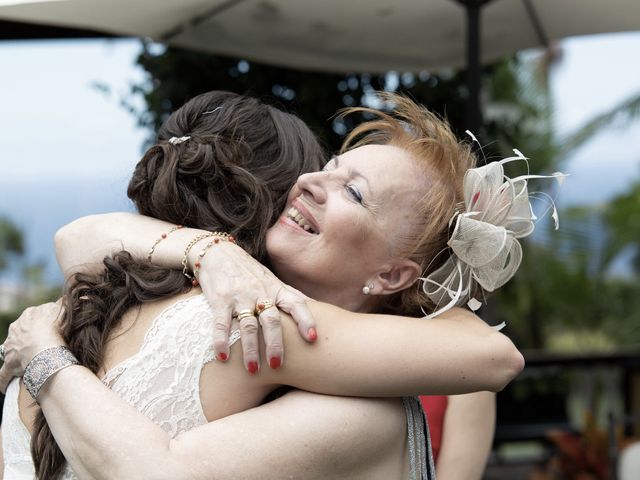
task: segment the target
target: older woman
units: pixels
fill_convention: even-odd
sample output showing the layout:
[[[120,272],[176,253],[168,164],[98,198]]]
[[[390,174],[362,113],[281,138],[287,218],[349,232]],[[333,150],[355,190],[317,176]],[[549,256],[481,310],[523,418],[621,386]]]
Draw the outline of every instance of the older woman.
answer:
[[[289,425],[297,417],[296,402],[309,400],[305,394],[290,394],[262,408],[270,413],[267,424],[256,411],[203,425],[209,421],[258,405],[264,395],[278,385],[291,385],[319,392],[352,395],[397,395],[421,392],[448,393],[501,388],[521,367],[521,357],[507,340],[461,310],[424,324],[417,319],[357,314],[320,304],[310,305],[321,333],[315,348],[306,348],[284,327],[290,359],[282,368],[282,351],[270,351],[270,369],[259,370],[256,346],[249,343],[244,368],[257,375],[241,378],[220,362],[207,363],[215,343],[218,359],[228,358],[226,350],[201,333],[212,314],[195,289],[181,294],[175,281],[166,300],[143,303],[137,312],[128,306],[112,325],[95,371],[106,372],[105,381],[117,392],[120,381],[143,402],[133,404],[166,429],[159,428],[117,400],[89,371],[76,365],[54,372],[37,397],[58,444],[77,474],[98,478],[277,478],[284,476],[364,478],[406,477],[420,469],[407,463],[405,442],[398,442],[405,431],[403,409],[397,401],[311,399],[305,414],[327,422],[330,429],[319,430],[320,442],[295,469],[279,460],[264,461],[283,447],[305,450],[306,425]],[[435,302],[416,286],[416,277],[437,271],[443,264],[434,260],[447,243],[449,222],[462,198],[461,179],[473,159],[467,147],[459,145],[445,124],[407,100],[396,97],[402,122],[378,112],[380,119],[357,129],[366,139],[333,160],[325,171],[301,176],[288,197],[286,208],[266,236],[272,270],[283,280],[315,298],[351,311],[412,312],[423,303],[433,310]],[[157,238],[153,261],[176,266],[181,259],[189,278],[198,277],[215,308],[236,310],[240,328],[255,329],[254,303],[259,317],[272,315],[269,303],[284,286],[220,234],[200,233],[148,220],[120,216],[117,222],[128,231],[135,224],[138,244],[124,243],[134,253]],[[178,393],[147,380],[154,375],[153,361],[165,359],[172,365],[194,364],[196,387],[184,400],[201,404],[203,414],[198,419],[179,411]],[[215,292],[241,269],[266,278],[266,299],[237,297],[221,304]],[[41,349],[62,343],[52,329],[41,329],[35,338],[16,337],[5,345],[11,365],[23,364]],[[142,290],[171,283],[148,265],[142,271],[131,269],[129,257],[116,256],[115,265],[107,263],[108,270],[128,272],[126,288]],[[273,434],[262,454],[237,443],[253,435],[238,430],[246,419],[256,428]],[[73,323],[73,309],[84,309],[86,303],[105,301],[81,282],[67,310],[65,324]],[[187,130],[168,139],[177,149],[200,149],[199,139]],[[47,315],[27,315],[13,330],[34,328]],[[361,448],[348,455],[340,438],[342,432],[350,442],[362,435]],[[183,342],[183,330],[174,331],[176,324],[195,331],[196,344]],[[333,423],[313,407],[326,407],[345,423]],[[196,188],[181,199],[191,208],[198,207]],[[364,427],[373,414],[384,414],[376,426]],[[112,427],[99,424],[108,418],[117,418]],[[171,246],[181,243],[180,255],[173,254]],[[163,399],[170,415],[157,408]],[[280,405],[294,409],[280,415]],[[158,162],[155,168],[175,168]],[[155,338],[164,338],[169,343],[157,344]],[[159,234],[173,229],[167,239]]]

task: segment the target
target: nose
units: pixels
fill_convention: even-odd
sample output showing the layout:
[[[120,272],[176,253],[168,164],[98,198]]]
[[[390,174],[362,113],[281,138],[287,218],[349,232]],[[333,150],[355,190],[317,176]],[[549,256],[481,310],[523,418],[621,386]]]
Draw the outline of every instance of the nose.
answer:
[[[326,202],[327,196],[327,192],[328,172],[314,172],[312,173],[307,173],[300,176],[297,181],[297,186],[301,193],[307,198],[318,204],[322,204]]]

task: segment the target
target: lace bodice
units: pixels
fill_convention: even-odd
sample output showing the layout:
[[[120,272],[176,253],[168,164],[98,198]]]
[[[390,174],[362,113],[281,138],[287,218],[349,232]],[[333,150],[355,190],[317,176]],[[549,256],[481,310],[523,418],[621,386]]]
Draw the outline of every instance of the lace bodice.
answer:
[[[207,422],[201,405],[199,383],[203,365],[214,359],[212,312],[203,294],[175,302],[156,318],[147,332],[140,350],[134,355],[109,370],[102,379],[103,383],[160,426],[172,438],[183,432]],[[5,460],[5,480],[33,479],[34,475],[29,448],[30,436],[19,417],[18,406],[19,383],[14,379],[7,390],[3,415],[3,444]],[[68,480],[77,478],[68,467],[63,478]],[[235,330],[230,337],[230,344],[239,339],[239,331]]]

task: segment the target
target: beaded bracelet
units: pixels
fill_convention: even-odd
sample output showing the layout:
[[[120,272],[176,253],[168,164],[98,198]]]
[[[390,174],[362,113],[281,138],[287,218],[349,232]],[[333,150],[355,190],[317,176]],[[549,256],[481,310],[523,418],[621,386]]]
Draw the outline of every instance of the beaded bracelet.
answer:
[[[195,244],[204,239],[209,237],[214,236],[214,232],[205,232],[207,233],[200,234],[193,238],[187,245],[185,249],[183,254],[183,258],[181,263],[183,267],[183,272],[184,276],[188,278],[191,282],[193,286],[197,286],[198,282],[196,278],[189,273],[188,262],[188,255],[191,249]]]
[[[200,270],[201,264],[200,259],[202,259],[210,248],[221,241],[227,241],[235,244],[235,238],[231,235],[225,232],[213,232],[212,236],[214,237],[213,240],[209,241],[202,249],[198,254],[198,260],[194,264],[193,276],[197,285],[199,283],[197,278]]]
[[[34,356],[25,369],[23,377],[24,384],[27,390],[35,401],[41,389],[51,376],[63,369],[70,366],[79,364],[78,360],[66,346],[55,346],[43,350]]]
[[[161,234],[161,235],[155,242],[151,248],[148,253],[148,261],[151,262],[153,253],[154,253],[155,249],[159,243],[163,240],[167,238],[167,236],[175,231],[180,229],[183,228],[183,225],[176,225],[169,230],[165,233]]]

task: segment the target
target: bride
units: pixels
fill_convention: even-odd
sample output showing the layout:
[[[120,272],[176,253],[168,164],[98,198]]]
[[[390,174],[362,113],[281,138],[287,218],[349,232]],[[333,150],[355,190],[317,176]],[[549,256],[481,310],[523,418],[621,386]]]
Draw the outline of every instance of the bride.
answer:
[[[0,376],[21,372],[29,361],[53,362],[50,353],[66,342],[85,368],[68,357],[39,382],[26,378],[47,420],[36,422],[33,444],[39,478],[51,478],[65,466],[47,432],[49,428],[70,466],[82,478],[368,478],[403,478],[429,475],[425,459],[412,450],[415,420],[409,400],[349,399],[294,392],[256,409],[265,395],[281,384],[321,393],[363,396],[396,396],[421,393],[454,393],[501,388],[522,369],[522,357],[507,338],[459,308],[427,321],[388,315],[414,313],[421,304],[433,311],[443,296],[425,294],[416,279],[446,269],[446,262],[433,260],[446,248],[450,222],[460,202],[478,201],[462,196],[462,179],[474,160],[468,146],[458,143],[446,124],[405,98],[393,96],[398,119],[370,109],[378,117],[355,130],[362,140],[331,161],[324,171],[301,175],[286,199],[286,206],[265,237],[270,264],[279,281],[220,233],[204,233],[151,219],[123,214],[88,219],[63,230],[57,238],[62,269],[102,257],[117,242],[139,257],[151,256],[155,266],[120,252],[104,262],[104,272],[76,274],[60,322],[62,336],[47,323],[57,314],[52,305],[29,311],[13,326],[5,346],[7,357]],[[190,226],[214,230],[234,228],[233,224],[208,225],[211,192],[198,178],[221,159],[220,136],[198,131],[197,124],[219,107],[189,103],[181,109],[137,168],[130,187],[140,211],[163,219],[163,204],[154,204],[160,192],[170,199],[170,210],[192,215]],[[260,368],[255,334],[258,318],[278,322],[274,303],[294,311],[295,295],[282,280],[324,303],[308,302],[317,324],[317,343],[305,346],[286,319],[282,325],[288,360],[285,366],[277,335],[270,332],[269,368]],[[7,425],[31,424],[35,415],[24,388],[13,381],[7,393],[5,426],[3,436],[6,471],[25,471],[25,444],[15,445],[8,452]],[[213,333],[212,318],[217,318],[218,338],[232,309],[236,312],[231,338],[240,330],[248,331],[245,356],[230,355]],[[230,295],[227,283],[237,281],[251,285],[242,295]],[[103,340],[92,343],[94,363],[87,364],[87,339]],[[306,339],[314,340],[316,330],[302,329]],[[236,375],[241,365],[254,375]],[[145,188],[133,189],[143,175]],[[103,375],[109,390],[93,374]],[[199,281],[210,303],[200,294]],[[171,269],[183,264],[185,273]],[[142,413],[125,404],[114,392]],[[287,455],[300,455],[295,463]],[[377,315],[354,312],[384,312]]]

